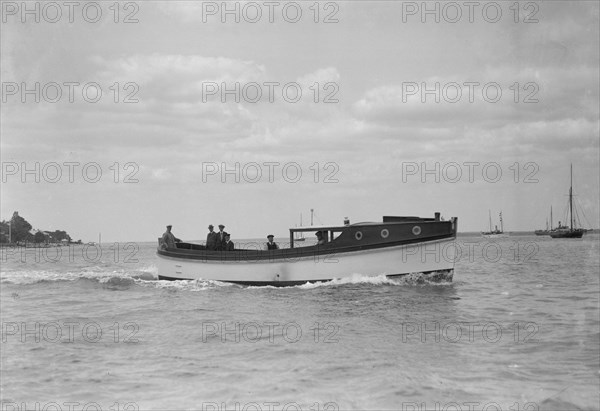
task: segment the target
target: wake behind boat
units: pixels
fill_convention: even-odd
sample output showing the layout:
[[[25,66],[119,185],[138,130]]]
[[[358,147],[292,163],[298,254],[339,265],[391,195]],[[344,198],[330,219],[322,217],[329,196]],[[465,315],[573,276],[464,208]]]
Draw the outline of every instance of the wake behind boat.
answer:
[[[289,247],[275,250],[239,249],[228,251],[208,250],[204,245],[182,242],[176,243],[174,247],[159,247],[157,251],[159,280],[213,280],[247,285],[266,286],[290,286],[350,277],[354,275],[396,277],[414,273],[422,273],[427,279],[452,281],[455,259],[443,257],[452,254],[457,231],[457,218],[446,221],[440,219],[440,213],[435,213],[435,218],[404,217],[400,216],[383,216],[383,222],[368,222],[335,226],[327,226],[290,228]],[[326,243],[302,247],[294,247],[295,233],[320,231]]]

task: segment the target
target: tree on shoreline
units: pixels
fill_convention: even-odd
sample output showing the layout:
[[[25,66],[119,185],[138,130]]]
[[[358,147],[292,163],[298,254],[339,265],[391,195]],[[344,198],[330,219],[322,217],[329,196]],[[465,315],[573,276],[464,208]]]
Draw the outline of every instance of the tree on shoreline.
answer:
[[[15,211],[10,221],[11,227],[12,242],[25,241],[31,239],[32,235],[29,233],[32,228],[31,224],[26,221],[23,217],[19,216],[18,211]]]
[[[31,234],[32,225],[15,211],[10,221],[4,221],[0,222],[0,243],[9,243],[9,231],[10,233],[10,240],[13,243],[26,241],[39,242],[43,242],[47,241],[47,237],[42,231],[38,231],[35,235]],[[64,239],[71,243],[71,238],[66,231],[60,230],[56,230],[53,232],[48,232],[52,242],[60,242]]]
[[[42,243],[46,242],[46,235],[41,231],[37,231],[34,236],[34,239],[33,239],[35,243]]]

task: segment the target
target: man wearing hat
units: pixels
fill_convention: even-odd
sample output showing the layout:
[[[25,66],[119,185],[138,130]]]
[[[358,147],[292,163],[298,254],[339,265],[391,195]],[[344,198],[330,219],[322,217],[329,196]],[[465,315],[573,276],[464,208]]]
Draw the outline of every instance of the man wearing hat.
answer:
[[[227,251],[233,251],[234,249],[234,244],[231,240],[230,242],[230,235],[229,233],[225,233],[225,241],[223,247],[224,250]]]
[[[213,231],[214,227],[211,223],[208,227],[209,233],[207,234],[206,245],[207,250],[217,250],[218,235],[217,233]]]
[[[275,250],[279,249],[278,244],[273,241],[274,239],[274,235],[271,234],[267,236],[268,241],[266,244],[266,250]]]
[[[181,240],[175,237],[171,231],[172,227],[172,225],[168,225],[166,226],[167,230],[163,235],[161,241],[161,247],[162,249],[171,248],[176,248],[176,242],[181,242]]]
[[[220,224],[219,225],[219,232],[215,234],[217,234],[217,242],[216,249],[219,250],[224,250],[225,248],[225,236],[228,234],[222,230],[226,227],[224,225]]]

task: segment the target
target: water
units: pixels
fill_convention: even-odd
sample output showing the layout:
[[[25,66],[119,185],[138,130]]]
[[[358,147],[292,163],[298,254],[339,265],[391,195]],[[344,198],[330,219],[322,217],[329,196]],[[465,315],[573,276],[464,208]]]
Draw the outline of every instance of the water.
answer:
[[[244,287],[213,282],[156,281],[155,243],[103,246],[103,258],[81,258],[81,245],[57,257],[56,250],[47,250],[35,262],[36,250],[27,250],[24,263],[20,251],[2,249],[1,302],[2,339],[1,370],[2,409],[98,409],[313,410],[366,409],[515,410],[598,409],[600,369],[599,334],[599,235],[587,235],[581,240],[553,240],[545,237],[523,236],[489,241],[475,237],[458,237],[459,251],[453,283],[425,284],[416,277],[392,281],[382,277],[370,279],[357,275],[351,280],[286,288]]]

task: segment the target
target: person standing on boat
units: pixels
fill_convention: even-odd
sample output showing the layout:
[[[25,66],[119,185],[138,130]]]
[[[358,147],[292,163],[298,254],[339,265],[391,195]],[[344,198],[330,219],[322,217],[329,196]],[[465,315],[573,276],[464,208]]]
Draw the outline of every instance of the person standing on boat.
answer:
[[[207,234],[206,245],[207,250],[216,250],[217,248],[218,239],[219,235],[215,232],[213,231],[214,227],[211,223],[208,227],[209,233]]]
[[[234,249],[234,244],[231,240],[230,242],[230,235],[229,233],[225,233],[225,241],[223,246],[223,250],[228,251],[233,251]]]
[[[224,250],[225,242],[225,238],[227,234],[227,233],[222,230],[226,227],[225,226],[221,224],[217,227],[219,227],[219,231],[217,234],[217,241],[216,250]]]
[[[181,240],[175,237],[173,233],[171,232],[172,226],[173,225],[168,225],[166,226],[167,230],[163,235],[161,241],[161,248],[165,249],[166,248],[176,248],[176,244],[177,242],[181,242]]]
[[[272,234],[267,236],[268,242],[267,241],[265,250],[275,250],[279,249],[278,244],[273,241],[274,239],[274,234],[273,236]]]

